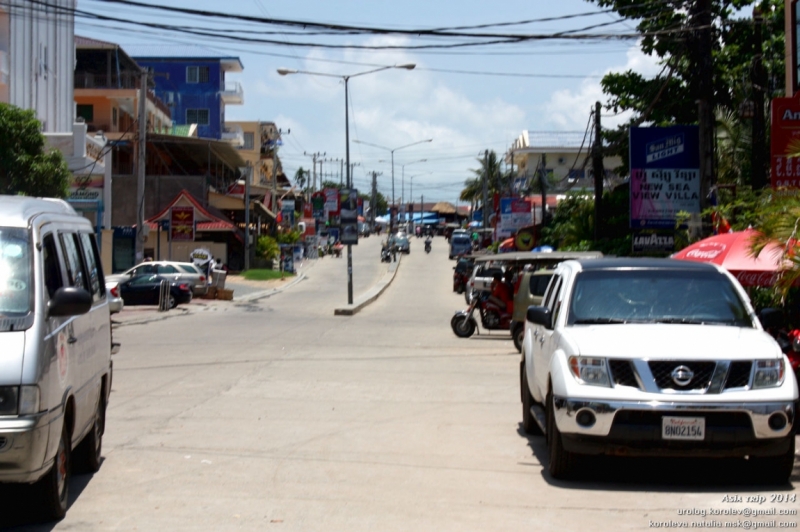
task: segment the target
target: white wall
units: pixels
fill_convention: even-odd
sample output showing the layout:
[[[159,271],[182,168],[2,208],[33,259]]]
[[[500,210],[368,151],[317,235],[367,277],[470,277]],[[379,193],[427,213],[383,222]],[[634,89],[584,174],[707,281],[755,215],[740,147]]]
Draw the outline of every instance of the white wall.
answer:
[[[71,132],[74,115],[74,74],[75,58],[73,10],[76,6],[76,0],[44,0],[38,3],[32,3],[25,0],[0,0],[0,8],[9,14],[8,32],[0,31],[0,50],[8,49],[9,79],[8,103],[27,109],[34,109],[38,118],[43,124],[45,133]]]

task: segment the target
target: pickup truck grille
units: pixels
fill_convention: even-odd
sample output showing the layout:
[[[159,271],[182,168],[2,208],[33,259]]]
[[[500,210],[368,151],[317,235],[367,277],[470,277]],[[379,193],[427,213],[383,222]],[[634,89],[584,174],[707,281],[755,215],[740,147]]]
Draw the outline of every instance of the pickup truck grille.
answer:
[[[736,361],[731,363],[724,389],[743,387],[749,384],[752,366],[752,361]]]
[[[628,360],[610,359],[609,364],[612,375],[612,382],[616,385],[639,387],[635,377],[634,370],[630,361]]]
[[[649,366],[657,385],[661,389],[671,389],[677,391],[682,391],[705,390],[709,385],[716,366],[716,362],[702,361],[690,361],[679,360],[675,361],[650,361]],[[682,366],[689,369],[693,374],[689,382],[683,385],[676,382],[673,378],[673,372]]]

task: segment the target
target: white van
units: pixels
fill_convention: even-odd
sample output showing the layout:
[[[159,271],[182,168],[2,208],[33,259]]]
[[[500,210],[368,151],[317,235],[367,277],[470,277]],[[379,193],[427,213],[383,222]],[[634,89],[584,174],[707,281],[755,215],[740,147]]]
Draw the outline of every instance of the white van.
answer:
[[[35,484],[34,493],[41,511],[49,519],[62,519],[67,509],[69,479],[74,467],[86,471],[97,471],[100,466],[106,407],[112,379],[110,314],[98,249],[91,224],[64,201],[13,196],[0,196],[0,378],[0,482]]]

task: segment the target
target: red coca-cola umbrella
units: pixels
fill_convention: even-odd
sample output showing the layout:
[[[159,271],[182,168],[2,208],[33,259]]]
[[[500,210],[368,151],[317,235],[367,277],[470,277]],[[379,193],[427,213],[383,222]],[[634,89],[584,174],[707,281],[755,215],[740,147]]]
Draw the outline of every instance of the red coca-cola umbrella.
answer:
[[[790,262],[781,260],[783,250],[780,246],[773,244],[767,245],[756,258],[751,253],[752,238],[759,233],[751,228],[743,231],[719,234],[697,242],[672,255],[673,259],[715,263],[723,267],[736,277],[743,286],[757,286],[764,287],[773,286],[780,271],[785,267],[790,266]]]

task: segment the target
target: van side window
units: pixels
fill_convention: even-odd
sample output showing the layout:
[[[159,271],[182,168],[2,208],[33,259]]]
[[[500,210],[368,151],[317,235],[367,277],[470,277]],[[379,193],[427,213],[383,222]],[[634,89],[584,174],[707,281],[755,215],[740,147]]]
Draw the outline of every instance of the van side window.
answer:
[[[87,276],[84,271],[82,262],[75,238],[77,236],[72,233],[61,233],[60,236],[66,264],[68,280],[71,286],[78,288],[82,288],[91,291],[86,282]]]
[[[46,234],[43,239],[43,251],[44,279],[49,298],[52,299],[56,291],[63,286],[63,281],[61,269],[59,262],[55,240],[52,234]]]
[[[96,247],[93,235],[86,233],[80,233],[78,237],[80,241],[84,259],[89,278],[89,283],[94,302],[102,300],[105,296],[105,288],[102,276],[102,272],[98,266],[98,259],[96,251]]]

